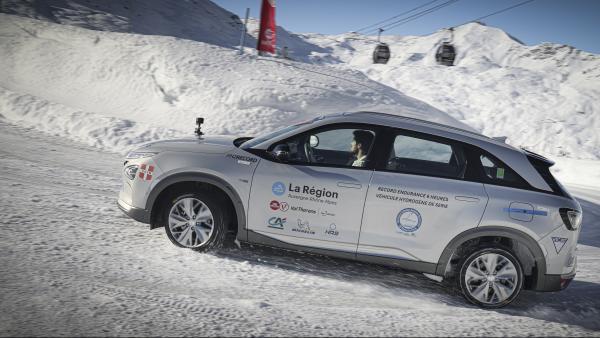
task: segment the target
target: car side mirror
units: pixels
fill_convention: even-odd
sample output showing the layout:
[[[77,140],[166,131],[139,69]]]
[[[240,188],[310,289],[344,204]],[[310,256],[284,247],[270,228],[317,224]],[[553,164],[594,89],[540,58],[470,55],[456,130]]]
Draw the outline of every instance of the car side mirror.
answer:
[[[271,152],[271,154],[274,158],[280,162],[288,162],[290,158],[290,150],[288,145],[286,144],[279,144],[275,146]]]

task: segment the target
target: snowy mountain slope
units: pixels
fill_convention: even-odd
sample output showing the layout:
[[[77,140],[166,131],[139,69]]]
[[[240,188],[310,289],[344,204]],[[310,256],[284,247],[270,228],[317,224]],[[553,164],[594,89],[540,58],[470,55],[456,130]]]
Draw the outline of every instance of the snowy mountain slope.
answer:
[[[358,71],[337,69],[280,59],[259,57],[248,55],[239,56],[235,50],[201,42],[167,37],[95,31],[67,25],[62,25],[0,13],[0,86],[5,100],[1,114],[10,119],[34,123],[45,123],[53,118],[48,114],[38,114],[32,122],[22,112],[36,108],[30,103],[39,100],[43,106],[64,106],[74,110],[146,124],[150,126],[192,132],[195,116],[205,116],[207,132],[220,134],[258,133],[319,115],[342,111],[369,110],[397,113],[424,118],[468,128],[440,111],[368,78]],[[124,144],[114,138],[118,134],[109,132],[113,144]],[[15,100],[20,95],[29,95],[24,99]],[[157,131],[158,136],[172,131]],[[27,102],[26,108],[18,105]]]
[[[55,23],[102,31],[168,36],[203,42],[230,48],[239,46],[243,18],[232,13],[207,0],[183,0],[173,1],[151,0],[105,0],[101,1],[83,0],[0,0],[0,13],[12,14]],[[313,52],[325,52],[322,48],[306,41],[278,26],[277,31],[277,46],[288,46],[290,50],[296,51],[294,57],[305,61],[307,55]],[[258,20],[250,18],[247,30],[245,46],[253,48],[257,45]]]
[[[389,86],[430,104],[489,136],[508,136],[508,143],[528,148],[557,160],[554,171],[569,182],[578,182],[583,175],[588,183],[600,186],[600,121],[599,114],[600,62],[598,56],[566,46],[551,44],[526,46],[500,29],[474,24],[459,26],[452,37],[458,51],[457,67],[445,67],[434,64],[434,53],[440,42],[451,37],[445,29],[424,37],[383,36],[392,48],[392,58],[387,65],[372,65],[373,39],[357,34],[331,36],[316,34],[293,34],[278,26],[278,47],[288,46],[291,58],[305,63],[256,56],[252,48],[258,25],[252,18],[248,26],[247,55],[239,57],[233,49],[239,38],[239,21],[235,15],[208,1],[105,1],[98,3],[83,0],[21,1],[3,0],[0,11],[64,24],[56,25],[5,15],[0,22],[0,85],[2,89],[4,115],[23,120],[25,111],[31,113],[37,106],[52,107],[64,106],[76,112],[95,114],[98,120],[116,117],[119,125],[136,124],[136,128],[106,128],[101,133],[107,139],[98,142],[97,124],[78,130],[62,130],[61,135],[70,135],[89,144],[106,144],[122,152],[130,142],[189,133],[194,116],[208,116],[207,131],[214,133],[256,133],[326,112],[363,109],[399,112],[397,105],[417,104],[421,117],[446,121],[446,117],[399,94]],[[29,119],[31,125],[46,125],[43,129],[56,130],[41,118]],[[111,31],[173,36],[196,41],[179,40],[170,37],[111,33]],[[101,31],[95,32],[75,27],[85,27]]]
[[[385,36],[381,39],[390,45],[392,57],[387,65],[372,64],[372,52],[376,44],[374,40],[358,34],[331,36],[316,34],[304,34],[300,36],[329,50],[330,54],[313,54],[311,58],[313,62],[333,65],[343,69],[347,68],[360,70],[371,78],[428,103],[475,128],[487,136],[508,136],[508,143],[518,146],[522,146],[552,157],[562,157],[600,160],[600,56],[580,51],[568,46],[545,44],[537,46],[525,46],[498,28],[489,27],[476,23],[456,27],[452,38],[448,30],[443,30],[427,36]],[[437,66],[434,58],[435,52],[440,43],[452,39],[457,49],[456,67]]]
[[[101,1],[83,0],[1,0],[0,5],[0,12],[66,25],[70,25],[93,30],[154,35],[172,36],[185,39],[201,41],[221,46],[230,47],[239,45],[241,21],[238,17],[209,1],[195,0],[165,1],[155,0],[137,1],[105,0]]]

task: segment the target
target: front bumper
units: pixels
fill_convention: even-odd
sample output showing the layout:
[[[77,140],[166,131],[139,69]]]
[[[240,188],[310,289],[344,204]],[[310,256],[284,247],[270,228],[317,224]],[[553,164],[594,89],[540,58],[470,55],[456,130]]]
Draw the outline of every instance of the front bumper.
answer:
[[[128,216],[139,222],[150,224],[150,212],[144,209],[137,208],[130,205],[120,199],[117,202],[118,207]]]

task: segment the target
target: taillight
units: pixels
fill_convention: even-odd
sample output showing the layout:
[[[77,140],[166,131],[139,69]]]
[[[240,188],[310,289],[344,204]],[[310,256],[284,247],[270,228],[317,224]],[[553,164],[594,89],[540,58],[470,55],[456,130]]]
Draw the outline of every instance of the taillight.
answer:
[[[579,227],[581,223],[582,219],[582,213],[576,210],[568,208],[560,208],[559,211],[564,224],[570,230],[577,230]]]

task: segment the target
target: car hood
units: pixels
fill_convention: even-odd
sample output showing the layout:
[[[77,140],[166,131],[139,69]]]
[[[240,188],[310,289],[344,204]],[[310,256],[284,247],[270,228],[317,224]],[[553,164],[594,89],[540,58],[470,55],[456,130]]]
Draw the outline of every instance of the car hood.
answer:
[[[183,152],[215,153],[224,153],[235,147],[233,141],[238,137],[234,136],[211,136],[209,137],[202,137],[166,140],[148,143],[135,150],[137,151],[160,152],[166,151]]]

